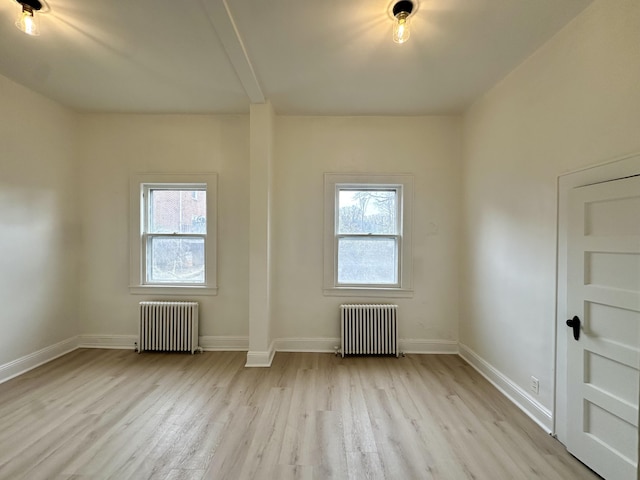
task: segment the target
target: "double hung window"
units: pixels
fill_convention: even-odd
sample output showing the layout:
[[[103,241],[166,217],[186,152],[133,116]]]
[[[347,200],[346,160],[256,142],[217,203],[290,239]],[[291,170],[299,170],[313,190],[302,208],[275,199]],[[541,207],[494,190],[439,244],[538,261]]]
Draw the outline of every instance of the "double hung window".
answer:
[[[142,243],[146,262],[145,269],[145,284],[153,285],[158,284],[203,285],[206,281],[206,253],[205,248],[207,237],[206,186],[201,184],[143,184],[144,212],[144,223],[142,235]]]
[[[400,221],[401,215],[399,208],[401,204],[402,186],[350,185],[336,185],[337,200],[336,213],[336,286],[376,286],[399,287],[399,255],[401,248]]]
[[[214,174],[185,176],[175,175],[138,175],[132,182],[132,204],[136,207],[132,217],[131,286],[133,293],[169,293],[210,294],[215,293],[215,209],[216,179]]]
[[[325,174],[325,246],[324,289],[325,295],[411,296],[411,227],[413,178],[409,175]]]

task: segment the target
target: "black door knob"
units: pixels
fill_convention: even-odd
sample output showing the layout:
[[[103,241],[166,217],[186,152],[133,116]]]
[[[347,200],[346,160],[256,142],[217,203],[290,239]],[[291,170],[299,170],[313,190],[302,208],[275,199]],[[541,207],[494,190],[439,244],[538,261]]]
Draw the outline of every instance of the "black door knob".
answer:
[[[573,329],[573,334],[575,341],[579,340],[580,334],[580,330],[581,322],[578,316],[574,316],[573,318],[566,321],[567,326],[572,327]]]

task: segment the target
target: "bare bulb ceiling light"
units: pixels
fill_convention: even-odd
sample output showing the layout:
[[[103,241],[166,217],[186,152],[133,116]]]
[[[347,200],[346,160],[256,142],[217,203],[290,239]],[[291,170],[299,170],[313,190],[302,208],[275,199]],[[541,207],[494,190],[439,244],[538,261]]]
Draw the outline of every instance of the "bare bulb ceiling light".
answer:
[[[399,0],[393,7],[394,24],[393,31],[393,41],[400,44],[405,43],[408,39],[410,35],[410,17],[414,7],[413,2],[408,0]]]
[[[16,0],[21,4],[22,8],[20,15],[16,21],[15,24],[18,29],[27,34],[33,36],[37,36],[40,34],[39,25],[39,19],[35,16],[35,12],[41,11],[43,5],[40,0]]]

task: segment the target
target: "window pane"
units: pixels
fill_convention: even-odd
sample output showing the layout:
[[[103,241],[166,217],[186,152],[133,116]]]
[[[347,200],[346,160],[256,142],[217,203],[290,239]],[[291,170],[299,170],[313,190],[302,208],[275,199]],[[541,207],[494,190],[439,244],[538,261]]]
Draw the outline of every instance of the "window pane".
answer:
[[[397,190],[355,189],[340,189],[338,197],[338,233],[360,233],[397,234],[397,204],[396,200]]]
[[[186,238],[150,237],[148,247],[148,257],[147,282],[152,283],[182,283],[201,284],[205,282],[204,264],[204,247],[205,243],[203,238]]]
[[[396,239],[374,238],[338,238],[338,284],[397,284],[397,244]]]
[[[181,190],[149,189],[149,218],[148,233],[206,233],[206,190]]]

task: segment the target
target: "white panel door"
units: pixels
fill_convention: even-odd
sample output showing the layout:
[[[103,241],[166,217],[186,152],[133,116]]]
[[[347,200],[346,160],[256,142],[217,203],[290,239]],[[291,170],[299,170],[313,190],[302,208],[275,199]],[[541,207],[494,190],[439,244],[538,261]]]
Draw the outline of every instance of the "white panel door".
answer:
[[[638,480],[638,436],[640,383],[640,176],[624,179],[577,188],[570,192],[569,207],[568,269],[568,311],[572,319],[568,320],[567,371],[567,447],[569,451],[607,480]]]

